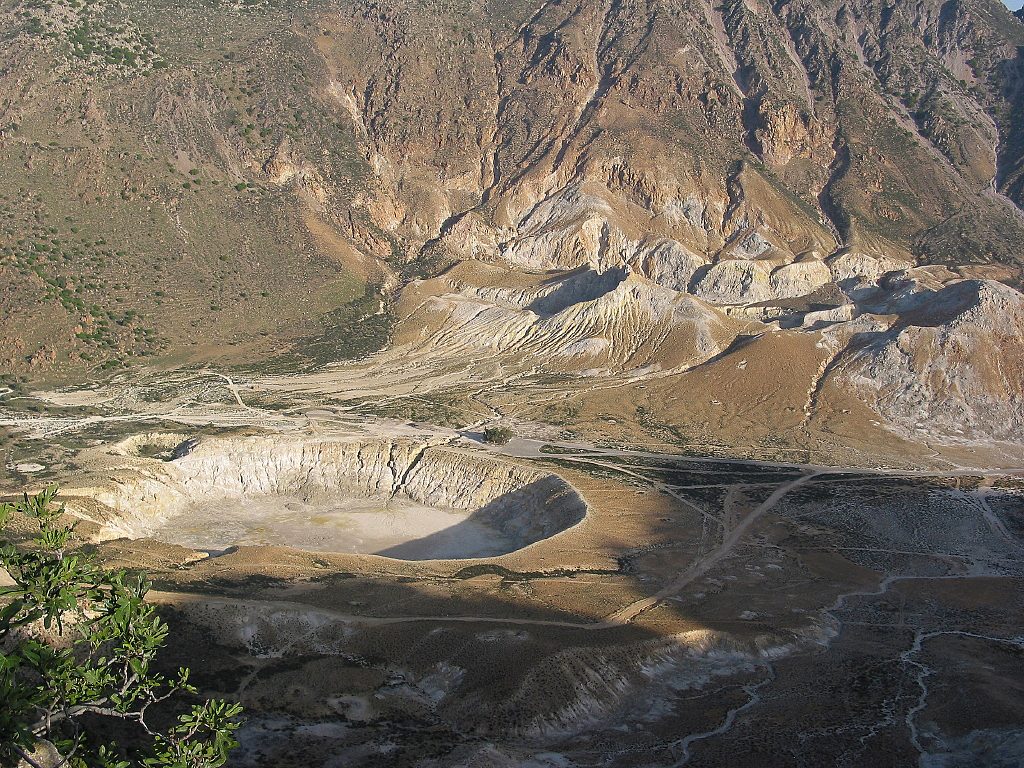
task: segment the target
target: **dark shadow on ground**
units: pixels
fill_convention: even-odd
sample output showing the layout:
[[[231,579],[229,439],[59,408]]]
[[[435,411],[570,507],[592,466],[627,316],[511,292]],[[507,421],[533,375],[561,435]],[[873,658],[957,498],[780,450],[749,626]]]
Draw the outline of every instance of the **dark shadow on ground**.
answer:
[[[424,537],[387,548],[376,553],[382,556],[407,560],[447,559],[496,556],[517,550],[558,533],[580,522],[586,514],[586,503],[576,490],[559,477],[552,475],[495,498],[455,525]]]

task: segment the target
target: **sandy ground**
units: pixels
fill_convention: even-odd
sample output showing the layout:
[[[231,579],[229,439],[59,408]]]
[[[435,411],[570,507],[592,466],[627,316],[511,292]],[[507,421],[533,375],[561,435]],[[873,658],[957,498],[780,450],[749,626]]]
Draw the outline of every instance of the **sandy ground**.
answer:
[[[215,500],[189,506],[158,524],[141,528],[139,535],[198,550],[220,552],[232,546],[282,545],[315,552],[377,554],[401,546],[402,558],[415,560],[481,557],[504,553],[514,546],[500,534],[485,526],[466,522],[472,511],[435,509],[408,501],[392,500],[383,505],[356,499],[334,499],[328,504],[311,505],[297,497],[276,497]],[[444,537],[444,530],[459,526],[458,532]]]

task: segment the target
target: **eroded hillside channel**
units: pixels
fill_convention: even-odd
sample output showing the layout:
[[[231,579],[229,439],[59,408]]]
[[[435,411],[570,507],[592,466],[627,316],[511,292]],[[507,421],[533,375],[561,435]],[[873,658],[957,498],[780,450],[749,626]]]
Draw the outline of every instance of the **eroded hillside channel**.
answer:
[[[372,554],[407,560],[476,558],[504,555],[556,534],[582,520],[588,507],[579,493],[558,475],[430,442],[413,440],[283,439],[279,437],[197,438],[176,445],[169,461],[147,460],[135,470],[120,472],[101,488],[80,489],[105,507],[101,538],[150,538],[215,554],[235,545],[283,545],[307,551]],[[129,455],[154,446],[134,439],[121,444],[118,450]]]

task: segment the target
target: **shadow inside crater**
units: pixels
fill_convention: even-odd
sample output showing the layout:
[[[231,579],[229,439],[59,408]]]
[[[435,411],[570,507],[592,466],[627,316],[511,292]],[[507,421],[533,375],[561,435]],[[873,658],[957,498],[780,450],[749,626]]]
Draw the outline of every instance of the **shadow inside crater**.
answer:
[[[398,544],[373,553],[381,556],[406,560],[455,559],[490,557],[509,553],[552,536],[580,522],[586,514],[586,504],[578,493],[556,475],[540,479],[493,499],[456,524],[423,537]]]

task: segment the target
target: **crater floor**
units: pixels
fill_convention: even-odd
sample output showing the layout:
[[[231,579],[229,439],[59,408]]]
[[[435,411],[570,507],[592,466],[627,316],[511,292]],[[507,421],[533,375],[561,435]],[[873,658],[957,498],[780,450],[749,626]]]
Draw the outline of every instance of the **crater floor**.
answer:
[[[471,520],[472,511],[433,508],[407,500],[392,499],[382,503],[358,499],[338,498],[312,505],[300,497],[275,496],[194,503],[141,533],[164,542],[217,553],[234,546],[281,545],[307,551],[344,553],[376,554],[410,560],[479,558],[503,554],[518,548],[516,541],[486,525]]]
[[[147,538],[217,554],[233,546],[285,546],[307,551],[380,555],[403,560],[458,559],[497,556],[516,551],[577,524],[586,514],[586,504],[577,491],[557,475],[439,444],[405,439],[321,439],[258,437],[187,439],[172,447],[167,461],[145,455],[180,440],[181,435],[149,435],[124,441],[107,454],[126,456],[130,464],[111,477],[81,486],[75,495],[103,505],[93,512],[106,520],[99,539]]]

